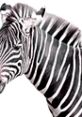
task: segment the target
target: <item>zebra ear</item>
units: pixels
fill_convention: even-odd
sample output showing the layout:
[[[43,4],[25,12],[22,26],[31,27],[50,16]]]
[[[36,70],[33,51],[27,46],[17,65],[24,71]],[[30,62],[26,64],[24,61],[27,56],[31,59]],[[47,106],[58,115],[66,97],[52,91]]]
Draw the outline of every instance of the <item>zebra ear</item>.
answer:
[[[32,18],[36,18],[37,20],[38,17],[41,18],[44,16],[45,12],[45,8],[41,8],[40,10],[36,12],[34,11],[32,14]]]
[[[35,26],[42,21],[43,18],[45,14],[45,8],[41,8],[39,11],[35,12],[33,12],[31,17],[33,17],[31,18],[35,20],[33,20],[34,26]]]
[[[45,8],[41,8],[40,10],[36,12],[36,14],[42,16],[43,17],[45,13]]]
[[[4,11],[8,9],[11,9],[11,6],[5,3],[3,3],[0,8],[0,11],[4,10],[2,11]]]
[[[7,3],[5,3],[1,5],[0,10],[1,17],[3,24],[5,22],[7,17],[10,13],[11,9],[11,6],[6,4]]]

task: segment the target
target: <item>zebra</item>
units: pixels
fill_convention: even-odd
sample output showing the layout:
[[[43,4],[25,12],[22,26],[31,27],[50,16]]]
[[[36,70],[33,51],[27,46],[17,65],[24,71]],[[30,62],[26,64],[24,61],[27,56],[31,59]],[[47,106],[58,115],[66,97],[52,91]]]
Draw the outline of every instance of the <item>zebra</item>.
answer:
[[[20,53],[21,59],[21,67],[19,71],[23,73],[14,75],[14,78],[18,76],[18,75],[25,74],[26,76],[31,82],[45,97],[48,103],[49,108],[53,116],[54,117],[81,117],[82,115],[82,99],[81,74],[82,70],[81,65],[82,67],[80,40],[81,42],[80,36],[81,38],[80,31],[80,30],[64,20],[55,16],[49,15],[51,14],[45,13],[45,9],[42,9],[34,15],[34,17],[38,15],[39,13],[42,17],[42,18],[37,24],[37,19],[33,18],[33,12],[37,11],[28,6],[23,4],[18,4],[13,7],[14,12],[8,15],[3,26],[1,30],[1,38],[3,34],[2,29],[6,27],[8,31],[6,34],[7,36],[11,30],[9,32],[8,27],[11,27],[12,21],[13,18],[14,20],[15,25],[14,24],[13,30],[15,34],[14,38],[17,43],[15,42],[16,49],[22,45],[23,45],[23,47]],[[31,21],[32,25],[28,26],[26,26],[26,22],[29,22],[27,21]],[[24,23],[20,23],[21,16]],[[22,30],[20,30],[16,32],[16,28],[17,30],[19,26],[20,29]],[[11,41],[12,43],[12,37],[13,36],[9,35]],[[27,42],[23,43],[23,42],[28,40],[29,45]],[[21,25],[27,27],[22,27],[22,29],[21,29]],[[21,33],[22,37],[20,38],[20,34],[18,33]],[[13,58],[19,61],[18,58]],[[13,13],[17,13],[16,14],[15,17]],[[9,76],[8,80],[11,79]],[[15,69],[18,67],[17,65]],[[19,39],[22,39],[22,43],[21,40]],[[18,27],[16,27],[17,24]],[[16,63],[16,61],[13,62]],[[12,46],[14,45],[13,43]],[[2,42],[2,38],[1,39]]]
[[[6,84],[20,75],[22,75],[25,71],[27,66],[28,68],[29,64],[29,60],[30,54],[28,52],[30,48],[29,49],[30,42],[28,43],[29,38],[31,40],[33,34],[32,33],[32,29],[33,31],[32,27],[28,27],[29,22],[27,22],[27,27],[26,25],[23,24],[26,24],[26,23],[22,21],[23,19],[18,16],[16,12],[11,6],[4,3],[1,7],[0,10],[2,21],[2,26],[0,30],[0,92],[1,94],[4,89],[6,85]],[[45,9],[41,10],[35,13],[39,14],[40,11],[41,17],[43,16],[44,10]],[[33,21],[34,22],[35,19],[31,20],[31,18],[30,19],[31,25]],[[26,20],[23,21],[26,21],[28,18],[28,16]],[[27,64],[25,63],[27,60]],[[25,52],[26,54],[26,55],[24,54]],[[32,12],[31,10],[30,12]],[[24,27],[26,26],[26,28]],[[25,35],[24,33],[25,31]],[[25,48],[26,47],[28,48]]]

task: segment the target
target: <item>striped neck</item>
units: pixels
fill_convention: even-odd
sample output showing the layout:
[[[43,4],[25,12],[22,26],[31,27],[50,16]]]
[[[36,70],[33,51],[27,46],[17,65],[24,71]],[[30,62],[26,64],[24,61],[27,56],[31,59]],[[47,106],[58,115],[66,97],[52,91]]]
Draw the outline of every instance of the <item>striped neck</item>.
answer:
[[[61,43],[55,38],[51,38],[53,37],[42,30],[39,29],[39,28],[35,28],[37,29],[35,33],[34,32],[33,43],[33,54],[31,63],[28,70],[25,74],[27,78],[31,81],[33,85],[45,95],[45,97],[48,97],[49,94],[53,93],[53,90],[51,93],[47,92],[46,92],[49,85],[47,84],[51,84],[51,88],[53,83],[54,83],[54,87],[56,85],[60,86],[59,85],[63,78],[62,76],[63,75],[64,75],[64,72],[70,67],[68,66],[72,66],[73,61],[73,57],[74,51],[78,51],[78,49],[77,48],[73,48],[73,47],[62,42]],[[63,68],[65,71],[61,73],[61,71],[62,71]],[[49,82],[53,82],[51,83],[47,83],[48,81],[49,79]],[[68,72],[71,73],[71,70]],[[58,76],[59,71],[60,73],[59,75]],[[56,90],[55,87],[54,90]],[[61,76],[60,74],[61,74],[62,74]]]

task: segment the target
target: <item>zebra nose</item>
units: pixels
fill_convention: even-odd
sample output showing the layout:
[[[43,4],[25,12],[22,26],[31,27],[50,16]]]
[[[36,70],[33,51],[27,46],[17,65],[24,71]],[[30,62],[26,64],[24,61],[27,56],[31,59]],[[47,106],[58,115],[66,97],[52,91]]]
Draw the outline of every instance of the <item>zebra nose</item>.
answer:
[[[5,83],[2,83],[1,79],[0,82],[0,93],[2,93],[5,87]]]

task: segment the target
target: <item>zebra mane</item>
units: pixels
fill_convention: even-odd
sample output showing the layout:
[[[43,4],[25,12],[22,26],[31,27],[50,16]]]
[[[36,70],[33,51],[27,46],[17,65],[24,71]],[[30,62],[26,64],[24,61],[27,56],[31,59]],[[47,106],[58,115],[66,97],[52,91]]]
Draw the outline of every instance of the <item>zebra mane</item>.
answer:
[[[61,36],[65,31],[66,29],[66,36],[63,40],[60,41],[62,42],[67,45],[69,44],[70,46],[74,46],[76,47],[80,41],[81,32],[78,28],[67,21],[63,19],[52,14],[46,13],[45,14],[42,21],[37,24],[37,27],[46,32],[47,29],[49,24],[51,23],[51,20],[53,22],[50,29],[47,33],[48,34],[51,36],[53,36],[54,33],[57,33],[56,35],[53,37],[56,39],[59,41],[61,40],[59,40]],[[17,4],[13,7],[15,11],[16,11],[20,18],[25,18],[30,16],[31,17],[33,11],[37,11],[35,9],[27,5],[20,3]],[[58,31],[59,31],[58,34],[57,32]]]
[[[53,36],[54,34],[54,38],[58,40],[59,41],[60,41],[65,44],[68,45],[68,42],[70,46],[74,46],[74,43],[76,47],[78,44],[79,42],[80,44],[81,39],[80,41],[81,33],[80,29],[73,25],[69,22],[63,19],[52,14],[46,13],[44,17],[43,18],[42,22],[38,24],[38,27],[40,27],[40,29],[44,30],[46,33],[46,31],[49,27],[48,27],[50,24],[50,28],[47,32],[49,35]],[[67,34],[66,35],[63,40],[60,40],[60,39],[63,34]],[[52,20],[52,24],[51,22]]]

